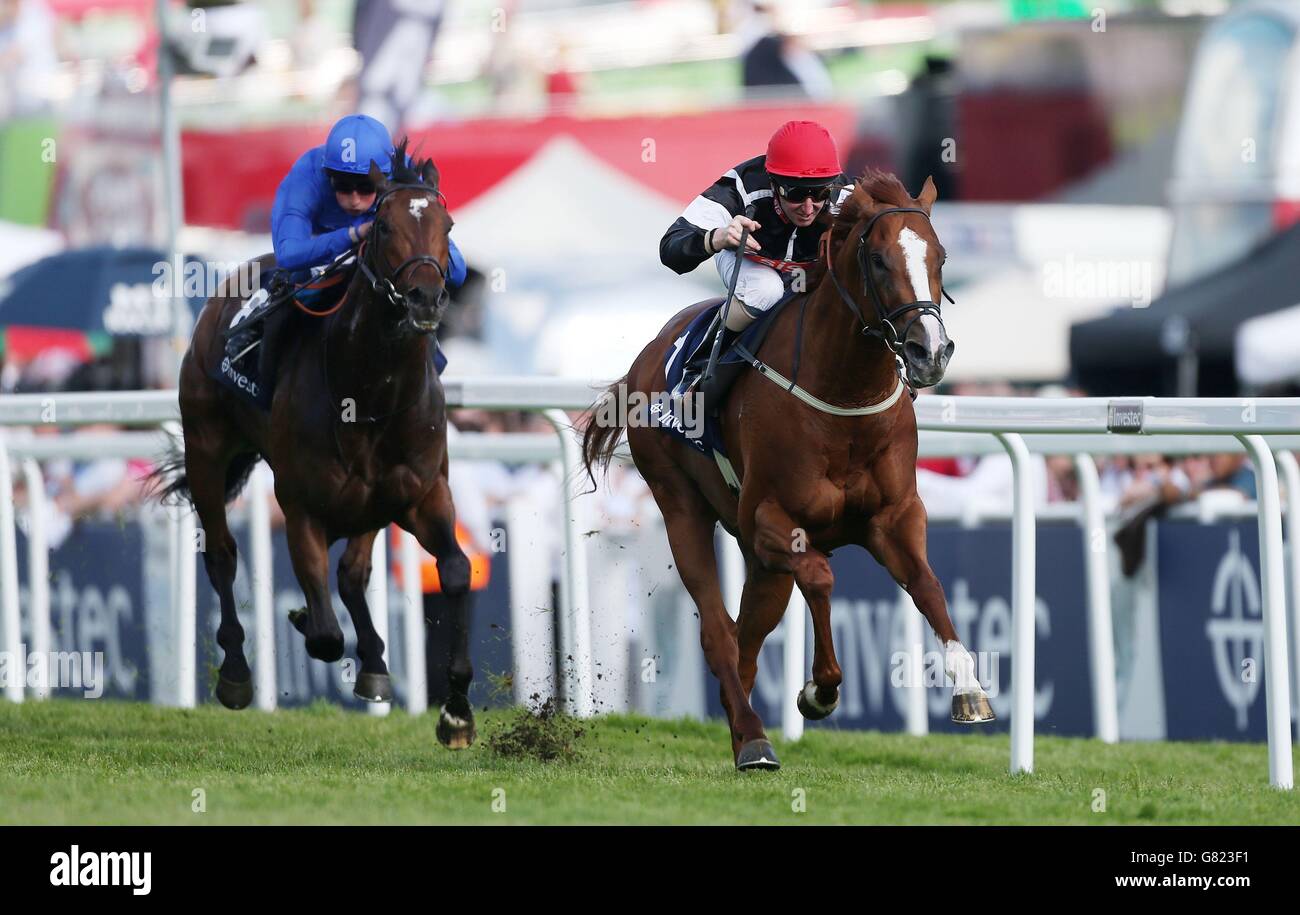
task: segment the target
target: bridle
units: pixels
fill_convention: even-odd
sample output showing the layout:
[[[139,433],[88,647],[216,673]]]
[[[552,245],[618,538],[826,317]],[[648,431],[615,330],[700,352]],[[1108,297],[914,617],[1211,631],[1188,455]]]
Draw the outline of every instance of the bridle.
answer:
[[[376,244],[370,247],[363,242],[357,259],[360,268],[374,293],[385,298],[391,305],[401,308],[408,307],[407,296],[410,291],[399,291],[396,285],[405,273],[422,265],[432,266],[437,272],[443,283],[436,306],[441,306],[445,303],[448,293],[446,285],[447,270],[432,255],[416,255],[406,259],[387,276],[382,276],[378,266],[372,267],[369,261],[380,246],[376,237]],[[416,190],[435,195],[439,203],[445,208],[447,203],[440,191],[433,187],[420,183],[389,184],[380,195],[375,205],[376,219],[373,231],[377,234],[386,230],[378,215],[385,201],[394,193],[405,190]]]
[[[929,220],[929,215],[925,210],[914,207],[891,207],[876,212],[871,218],[858,240],[857,258],[863,277],[864,293],[870,296],[875,308],[880,327],[874,327],[867,321],[855,299],[847,293],[834,271],[830,248],[830,232],[825,236],[827,270],[840,297],[857,318],[862,327],[861,334],[878,338],[897,356],[901,356],[903,344],[913,324],[926,314],[933,315],[943,327],[939,303],[931,300],[919,300],[908,302],[890,311],[885,308],[867,250],[867,240],[876,221],[883,216],[901,213],[917,213]],[[896,319],[914,309],[915,314],[900,331],[893,325]],[[955,305],[955,301],[941,285],[942,296]]]

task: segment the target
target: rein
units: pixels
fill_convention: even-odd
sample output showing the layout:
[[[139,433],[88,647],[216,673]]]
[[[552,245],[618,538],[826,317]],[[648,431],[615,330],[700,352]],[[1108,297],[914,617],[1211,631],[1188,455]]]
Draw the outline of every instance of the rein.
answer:
[[[861,326],[861,334],[881,340],[895,357],[899,378],[898,383],[890,395],[876,404],[851,408],[837,406],[821,400],[759,359],[738,341],[733,347],[758,373],[808,405],[824,413],[839,416],[861,416],[878,414],[892,408],[906,387],[913,401],[918,393],[905,372],[905,361],[901,357],[902,345],[913,324],[925,314],[932,314],[943,324],[939,303],[929,300],[914,300],[889,311],[884,306],[866,248],[866,241],[876,221],[883,216],[898,213],[917,213],[929,219],[929,214],[916,207],[890,207],[875,213],[859,238],[857,256],[863,275],[864,293],[870,295],[880,324],[879,329],[868,322],[856,300],[845,290],[835,273],[831,256],[829,231],[822,239],[827,271],[840,298],[852,312]],[[801,308],[796,330],[796,348],[793,374],[797,378],[801,349],[804,312]],[[913,309],[917,312],[899,332],[893,322]],[[941,285],[942,295],[952,304],[953,299]]]
[[[386,299],[392,305],[398,307],[405,306],[407,293],[399,292],[395,285],[407,271],[422,265],[432,266],[444,282],[437,304],[441,304],[447,295],[446,283],[447,271],[437,259],[430,255],[416,255],[406,259],[386,277],[381,275],[381,271],[371,266],[366,256],[367,246],[363,240],[358,255],[358,264],[372,291]],[[391,194],[404,190],[418,190],[436,195],[439,202],[446,208],[445,197],[435,188],[419,183],[390,184],[379,197],[376,203],[376,214]],[[377,218],[373,226],[376,233],[383,231],[383,223]]]
[[[876,221],[883,216],[900,213],[915,213],[931,219],[924,209],[913,207],[891,207],[879,211],[873,215],[858,240],[857,258],[863,274],[864,293],[870,294],[881,328],[876,328],[869,324],[856,301],[844,288],[835,273],[831,257],[829,232],[823,241],[827,270],[840,297],[855,316],[862,327],[861,333],[881,340],[896,356],[901,355],[902,343],[914,323],[926,314],[931,314],[942,323],[940,304],[931,300],[917,300],[906,303],[889,312],[884,306],[866,248],[866,241]],[[918,311],[899,332],[892,322],[912,309]],[[942,296],[955,305],[955,301],[941,285]]]

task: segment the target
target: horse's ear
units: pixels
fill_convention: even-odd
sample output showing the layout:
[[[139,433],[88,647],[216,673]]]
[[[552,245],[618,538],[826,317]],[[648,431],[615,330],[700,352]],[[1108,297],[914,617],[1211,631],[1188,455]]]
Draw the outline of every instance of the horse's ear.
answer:
[[[846,238],[851,228],[861,219],[874,208],[876,204],[862,183],[858,183],[853,191],[840,206],[832,225],[832,237],[834,242],[838,244]]]
[[[386,187],[388,182],[382,171],[372,159],[368,176],[377,189],[377,193],[382,193]]]
[[[924,184],[920,194],[916,199],[922,209],[929,215],[933,205],[937,198],[937,190],[931,176],[928,176]]]
[[[421,168],[421,178],[423,183],[437,190],[440,177],[438,170],[431,159],[425,160]]]

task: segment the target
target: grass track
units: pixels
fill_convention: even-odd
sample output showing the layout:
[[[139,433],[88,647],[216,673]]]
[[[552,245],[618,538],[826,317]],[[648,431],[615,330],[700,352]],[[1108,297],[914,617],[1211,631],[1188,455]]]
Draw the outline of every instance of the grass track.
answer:
[[[896,734],[813,731],[798,745],[775,741],[785,767],[779,772],[742,775],[733,771],[725,730],[720,724],[610,716],[590,722],[576,760],[548,763],[500,759],[481,742],[457,754],[436,745],[433,716],[374,718],[323,705],[297,711],[233,713],[211,706],[189,711],[138,704],[63,700],[17,706],[0,702],[0,823],[187,824],[670,823],[721,824],[883,823],[1300,824],[1300,794],[1269,789],[1264,745],[1213,743],[1135,743],[1109,747],[1092,740],[1039,737],[1034,776],[1009,777],[1006,735],[936,735],[920,739]],[[508,712],[480,715],[480,737],[507,725]],[[191,812],[193,790],[205,791],[207,812]],[[493,790],[505,790],[506,812],[492,812]],[[1106,792],[1106,812],[1091,811],[1095,789]],[[791,810],[796,789],[804,789],[806,813]]]

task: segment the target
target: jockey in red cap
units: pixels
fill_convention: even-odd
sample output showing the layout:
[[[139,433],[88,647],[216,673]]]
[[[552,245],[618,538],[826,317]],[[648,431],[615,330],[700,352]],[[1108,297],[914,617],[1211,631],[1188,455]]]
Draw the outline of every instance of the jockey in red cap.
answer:
[[[661,262],[679,273],[687,273],[712,256],[725,285],[730,283],[739,262],[736,293],[723,330],[722,353],[750,323],[784,297],[795,278],[802,278],[815,260],[824,226],[813,225],[833,196],[835,206],[851,191],[851,181],[842,172],[835,141],[825,128],[813,121],[788,121],[771,136],[766,153],[735,166],[691,202],[681,216],[668,229],[660,243]],[[688,394],[699,379],[711,350],[714,335],[710,332],[688,359],[685,374],[673,396]],[[744,228],[749,228],[745,251],[737,253]]]

